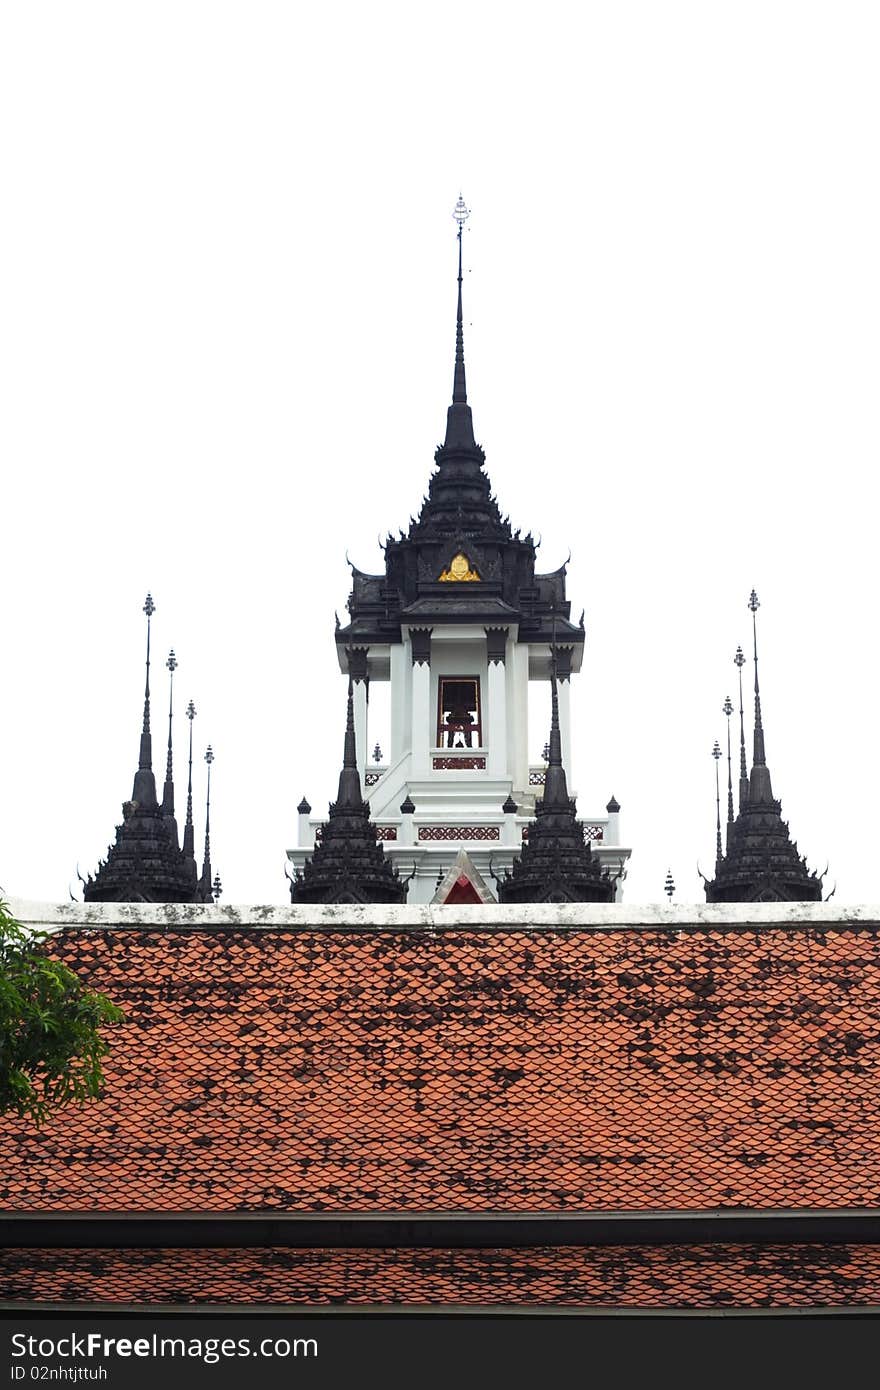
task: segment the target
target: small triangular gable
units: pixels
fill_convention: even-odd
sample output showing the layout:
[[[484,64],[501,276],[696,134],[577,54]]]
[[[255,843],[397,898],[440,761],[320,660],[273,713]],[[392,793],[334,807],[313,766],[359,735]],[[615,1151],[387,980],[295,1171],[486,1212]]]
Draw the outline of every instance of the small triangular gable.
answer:
[[[494,903],[498,900],[488,887],[466,850],[461,848],[452,864],[437,889],[431,901],[435,905],[450,904],[475,904]]]

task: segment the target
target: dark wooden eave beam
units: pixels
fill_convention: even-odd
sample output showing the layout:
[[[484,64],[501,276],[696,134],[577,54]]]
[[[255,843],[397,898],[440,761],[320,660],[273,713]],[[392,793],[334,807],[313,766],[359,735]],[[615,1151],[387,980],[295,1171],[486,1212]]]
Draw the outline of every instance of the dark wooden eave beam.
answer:
[[[453,1212],[411,1213],[125,1212],[79,1213],[43,1212],[0,1212],[0,1247],[35,1248],[339,1247],[408,1248],[496,1248],[577,1245],[679,1245],[733,1243],[880,1243],[880,1208],[831,1210],[725,1209],[706,1211],[642,1211],[561,1213],[475,1213]]]

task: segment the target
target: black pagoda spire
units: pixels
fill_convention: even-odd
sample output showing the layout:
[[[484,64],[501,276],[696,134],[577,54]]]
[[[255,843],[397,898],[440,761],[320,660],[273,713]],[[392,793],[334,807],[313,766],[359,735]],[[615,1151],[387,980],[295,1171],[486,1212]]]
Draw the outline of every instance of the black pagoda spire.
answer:
[[[720,801],[719,763],[722,753],[719,743],[715,740],[712,751],[712,755],[715,762],[716,799],[716,872],[723,859],[721,828]]]
[[[455,358],[452,402],[447,412],[447,426],[444,448],[475,450],[476,446],[473,430],[472,415],[467,399],[463,338],[462,274],[463,238],[464,224],[469,216],[469,210],[460,195],[453,214],[458,226],[458,293]]]
[[[314,854],[305,863],[302,873],[290,881],[291,903],[404,903],[407,893],[407,886],[400,882],[396,869],[377,840],[368,805],[363,799],[357,761],[353,700],[353,680],[349,674],[343,761],[336,800],[329,805],[329,817],[317,842]]]
[[[183,855],[194,881],[197,877],[197,869],[194,848],[194,832],[192,798],[192,766],[193,744],[193,721],[196,715],[196,709],[192,700],[187,704],[186,715],[189,725],[188,770],[187,797],[186,815],[183,839]]]
[[[614,897],[614,885],[592,853],[576,815],[576,802],[569,797],[565,770],[562,763],[557,684],[557,658],[555,642],[552,648],[551,681],[551,726],[543,798],[536,800],[535,816],[521,854],[514,859],[512,870],[498,884],[499,901],[503,903],[552,902],[611,902]]]
[[[147,810],[155,807],[157,803],[156,786],[152,766],[151,733],[150,724],[150,662],[151,620],[156,607],[151,596],[148,592],[143,608],[147,621],[146,673],[142,731],[140,739],[139,762],[133,785],[132,800],[140,809]]]
[[[166,665],[169,672],[169,694],[168,737],[165,781],[163,790],[162,811],[172,824],[175,842],[177,842],[177,827],[175,817],[173,773],[173,751],[172,738],[173,716],[173,684],[174,674],[178,663],[172,647]]]
[[[138,769],[135,775],[132,799],[123,804],[123,821],[116,829],[116,838],[94,876],[84,883],[84,899],[88,902],[186,903],[199,901],[194,872],[189,869],[184,853],[179,849],[174,810],[170,735],[172,706],[169,701],[169,747],[165,792],[162,804],[158,803],[151,757],[150,708],[150,654],[151,620],[156,607],[149,593],[143,609],[147,617],[147,651],[144,708]],[[168,662],[172,677],[176,660]]]
[[[470,211],[460,196],[453,214],[457,227],[457,306],[452,400],[447,409],[445,438],[434,454],[435,467],[417,517],[410,517],[409,529],[385,538],[385,574],[368,574],[352,566],[352,590],[347,606],[351,618],[345,627],[337,623],[335,637],[341,669],[346,670],[345,648],[403,642],[402,629],[417,617],[419,625],[447,619],[489,626],[518,620],[532,642],[550,640],[551,612],[556,609],[560,642],[574,650],[584,647],[584,629],[570,622],[570,604],[566,597],[566,565],[546,574],[536,573],[536,544],[531,533],[521,535],[502,514],[485,469],[485,453],[475,439],[465,371],[463,319],[463,231]]]
[[[732,753],[730,720],[733,713],[733,704],[728,694],[725,698],[722,710],[726,717],[727,727],[727,753],[728,775],[727,800],[727,819],[726,842],[729,848],[731,830],[734,820],[734,808],[732,782]]]
[[[213,893],[210,845],[210,794],[212,765],[215,757],[212,746],[208,744],[204,757],[207,769],[206,812],[204,853],[202,874],[198,886],[201,901],[207,903],[213,902]]]
[[[774,798],[766,757],[758,672],[756,614],[760,603],[753,589],[748,604],[753,620],[755,718],[753,740],[753,767],[747,780],[745,773],[744,732],[741,733],[742,753],[739,814],[729,830],[727,854],[717,862],[715,879],[704,886],[708,902],[821,901],[822,892],[821,879],[811,872],[791,839],[788,825],[782,818],[780,801]],[[745,658],[738,647],[735,660],[741,674]]]
[[[739,811],[742,811],[748,800],[749,785],[747,768],[744,726],[744,710],[742,670],[746,660],[741,646],[737,646],[734,661],[738,671],[739,696],[740,737]]]

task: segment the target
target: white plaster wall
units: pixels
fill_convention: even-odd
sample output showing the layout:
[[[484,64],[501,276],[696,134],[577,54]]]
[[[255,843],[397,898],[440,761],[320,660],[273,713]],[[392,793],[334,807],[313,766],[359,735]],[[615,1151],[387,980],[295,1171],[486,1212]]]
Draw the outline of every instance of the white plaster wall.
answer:
[[[27,927],[52,930],[68,927],[103,929],[111,927],[186,928],[205,930],[234,926],[344,930],[365,929],[422,929],[429,932],[447,928],[480,926],[507,929],[524,926],[537,930],[694,928],[699,927],[820,927],[832,925],[880,926],[880,904],[837,906],[831,903],[676,905],[556,905],[356,906],[180,905],[50,903],[11,899],[11,914]]]

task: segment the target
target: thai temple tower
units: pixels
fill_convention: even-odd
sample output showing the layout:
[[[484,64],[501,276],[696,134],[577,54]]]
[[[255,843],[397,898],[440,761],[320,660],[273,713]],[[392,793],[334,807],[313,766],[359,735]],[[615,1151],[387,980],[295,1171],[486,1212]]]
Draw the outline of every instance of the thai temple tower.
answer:
[[[756,617],[759,601],[753,589],[749,601],[753,627],[754,659],[754,713],[753,762],[751,773],[747,773],[742,693],[742,669],[745,659],[739,647],[735,658],[740,680],[740,750],[739,813],[733,818],[732,775],[728,775],[728,811],[726,852],[722,852],[720,798],[716,781],[716,870],[714,880],[704,882],[707,902],[817,902],[822,900],[822,879],[810,871],[791,838],[787,823],[782,819],[781,802],[774,797],[766,755],[759,683]],[[727,699],[723,708],[729,720],[733,708]],[[716,770],[720,750],[716,743]]]
[[[408,887],[408,903],[439,901],[438,890],[463,852],[483,880],[472,900],[481,900],[509,874],[529,832],[549,766],[529,764],[529,683],[557,679],[556,704],[561,767],[571,768],[570,680],[581,670],[585,638],[584,622],[572,623],[566,588],[566,565],[548,574],[536,573],[536,545],[531,534],[522,535],[500,511],[484,466],[486,454],[476,441],[466,387],[462,301],[462,229],[469,212],[460,198],[454,215],[458,224],[458,295],[452,403],[448,408],[445,434],[419,515],[404,532],[386,537],[384,573],[370,574],[353,567],[348,624],[336,628],[339,668],[352,681],[354,738],[361,787],[378,841]],[[607,870],[618,897],[630,850],[620,845],[619,806],[612,797],[603,817],[581,822],[579,832],[591,846],[597,872]],[[390,682],[391,742],[387,763],[370,766],[369,691],[376,682]],[[304,799],[299,808],[299,843],[287,855],[299,880],[325,830]]]
[[[188,797],[182,849],[179,842],[174,803],[172,728],[173,714],[173,677],[178,663],[172,649],[166,664],[169,671],[169,722],[165,780],[162,801],[158,800],[152,761],[150,671],[151,620],[156,606],[148,593],[143,610],[147,618],[146,682],[138,767],[135,775],[131,800],[123,803],[123,822],[116,827],[116,837],[95,875],[83,880],[83,895],[86,902],[200,903],[215,901],[211,886],[209,837],[206,823],[205,863],[200,881],[194,853],[194,830],[192,812],[192,722],[196,710],[191,700],[186,713],[190,723]]]

